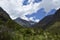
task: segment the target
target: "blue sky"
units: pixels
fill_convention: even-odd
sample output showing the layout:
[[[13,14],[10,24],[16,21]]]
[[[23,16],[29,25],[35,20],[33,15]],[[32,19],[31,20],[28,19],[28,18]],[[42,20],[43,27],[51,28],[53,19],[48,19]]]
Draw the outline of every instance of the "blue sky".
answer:
[[[28,5],[28,3],[29,5],[28,0],[24,0],[23,5]]]
[[[40,20],[47,15],[54,14],[56,10],[58,10],[60,7],[60,0],[0,0],[0,7],[2,7],[10,16],[13,20],[19,17],[25,20],[30,21],[30,20],[35,22],[39,22],[39,20]]]
[[[46,12],[45,12],[44,8],[41,8],[41,9],[37,11],[37,12],[30,15],[27,15],[25,16],[29,18],[32,17],[34,18],[34,20],[38,19],[42,20],[41,19],[46,16]]]
[[[52,10],[47,13],[49,14],[46,14],[46,10],[45,12],[44,8],[39,9],[36,13],[34,13],[30,14],[32,15],[26,15],[27,18],[29,18],[33,17],[34,18],[30,20],[36,21],[34,20],[39,19],[39,21],[45,17],[45,16],[50,15],[55,13],[56,11],[57,10],[53,9]],[[28,3],[29,5],[28,0],[24,0],[23,5],[28,5]],[[34,3],[38,3],[42,1],[43,0],[35,0]]]
[[[30,3],[28,1],[30,0],[24,0],[23,5],[28,5]],[[43,0],[34,0],[33,4],[34,3],[38,3],[42,1]]]
[[[33,21],[37,20],[35,19],[39,19],[39,21],[45,17],[46,16],[54,14],[56,11],[57,10],[53,9],[49,12],[48,11],[48,15],[46,12],[43,7],[42,9],[41,7],[41,9],[37,11],[37,12],[30,15],[26,15],[26,17],[31,18],[29,17],[33,17],[34,20]]]

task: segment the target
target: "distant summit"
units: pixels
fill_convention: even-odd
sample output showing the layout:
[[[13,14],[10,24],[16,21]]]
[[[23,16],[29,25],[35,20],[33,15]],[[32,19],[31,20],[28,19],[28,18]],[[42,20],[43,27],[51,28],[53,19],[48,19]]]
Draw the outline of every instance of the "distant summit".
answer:
[[[34,24],[36,23],[32,21],[27,21],[20,18],[20,17],[16,19],[15,18],[15,22],[16,22],[21,25],[25,27],[30,27]]]

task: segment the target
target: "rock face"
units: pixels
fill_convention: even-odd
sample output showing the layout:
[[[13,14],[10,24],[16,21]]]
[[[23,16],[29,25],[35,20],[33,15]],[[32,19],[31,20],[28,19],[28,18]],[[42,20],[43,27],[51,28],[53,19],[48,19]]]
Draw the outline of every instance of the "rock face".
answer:
[[[16,18],[18,19],[15,19],[15,23],[16,22],[21,25],[25,27],[30,27],[36,22],[31,21],[27,21],[20,18]]]
[[[55,14],[51,15],[49,15],[44,18],[38,23],[33,26],[34,27],[46,29],[49,25],[50,26],[56,22],[56,21],[60,21],[60,9],[56,11]]]

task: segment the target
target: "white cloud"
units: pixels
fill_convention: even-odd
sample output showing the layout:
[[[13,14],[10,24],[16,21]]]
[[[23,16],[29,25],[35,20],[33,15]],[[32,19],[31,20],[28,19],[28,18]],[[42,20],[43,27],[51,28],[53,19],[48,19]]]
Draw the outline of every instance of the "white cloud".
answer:
[[[36,22],[39,22],[39,19],[34,20],[35,17],[31,17],[28,19]]]
[[[18,17],[20,17],[27,20],[28,19],[24,16],[28,14],[32,14],[32,13],[37,11],[38,9],[38,5],[39,7],[40,3],[33,4],[33,1],[35,0],[29,0],[30,4],[25,6],[25,5],[22,4],[24,0],[0,0],[0,5],[3,9],[7,11],[11,18],[14,19]]]
[[[34,3],[33,5],[34,0],[31,0],[27,1],[31,4],[27,5],[24,5],[22,4],[24,0],[0,0],[0,5],[7,13],[8,11],[8,13],[12,19],[14,19],[18,17],[22,17],[20,18],[27,20],[29,19],[24,15],[31,14],[38,11],[39,9],[43,7],[43,9],[44,7],[46,12],[47,12],[54,8],[56,9],[60,8],[60,0],[42,0],[42,1],[38,3]]]
[[[42,7],[46,9],[45,10],[49,12],[51,9],[58,9],[56,8],[60,7],[60,0],[43,0],[43,2],[41,4]]]
[[[38,22],[41,20],[37,19],[34,21],[38,23]]]
[[[34,21],[34,17],[31,17],[28,19]]]

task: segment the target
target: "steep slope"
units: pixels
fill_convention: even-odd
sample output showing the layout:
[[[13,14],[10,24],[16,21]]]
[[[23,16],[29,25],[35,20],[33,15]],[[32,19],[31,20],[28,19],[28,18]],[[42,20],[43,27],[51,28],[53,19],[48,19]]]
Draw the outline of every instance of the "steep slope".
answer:
[[[11,19],[7,13],[0,7],[0,40],[11,40],[12,35],[14,35],[12,33],[15,29],[17,31],[18,30],[23,27],[21,26],[12,20]]]
[[[18,19],[15,19],[15,23],[16,22],[21,25],[25,27],[30,27],[36,22],[31,21],[27,21],[20,18],[16,18]]]
[[[0,7],[0,22],[3,22],[1,21],[6,22],[10,19],[10,18],[8,14]]]
[[[52,24],[50,24],[46,27],[50,27],[46,29],[48,31],[55,34],[60,34],[60,8],[59,11],[58,9],[54,15],[54,20],[50,23]],[[52,23],[53,21],[53,25]]]
[[[57,10],[55,14],[51,15],[49,15],[44,18],[38,23],[33,26],[34,28],[34,26],[38,28],[42,28],[45,29],[53,24],[57,21],[60,21],[60,9],[58,10]]]
[[[12,26],[13,27],[13,26],[16,25],[16,24],[19,25],[20,25],[15,22],[10,17],[7,12],[4,11],[3,9],[0,7],[0,26],[2,24],[2,25],[6,25],[7,26],[9,25],[9,26]],[[12,25],[13,23],[14,25]],[[11,24],[11,25],[10,25]]]

